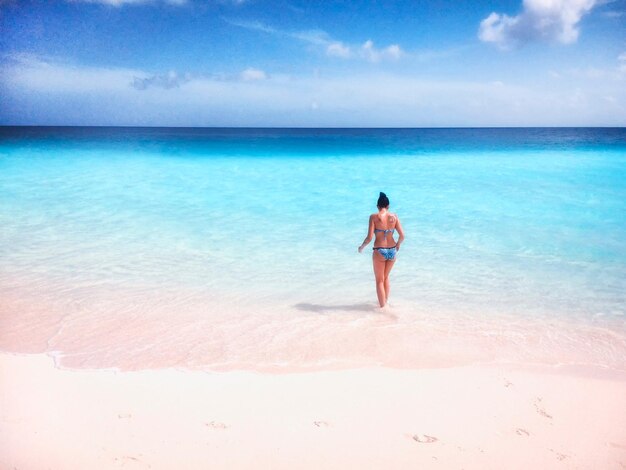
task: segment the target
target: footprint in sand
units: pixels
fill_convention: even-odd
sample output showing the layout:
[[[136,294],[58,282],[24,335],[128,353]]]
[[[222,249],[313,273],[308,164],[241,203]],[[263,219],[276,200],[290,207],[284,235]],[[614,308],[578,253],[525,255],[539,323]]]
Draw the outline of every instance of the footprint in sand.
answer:
[[[555,450],[550,448],[548,450],[554,453],[559,461],[561,461],[569,457],[568,455],[555,451]]]
[[[215,421],[212,421],[208,423],[203,423],[206,424],[204,425],[213,429],[219,430],[223,430],[227,429],[228,426],[224,423]]]
[[[117,465],[115,466],[125,467],[127,463],[135,462],[138,463],[142,463],[140,459],[140,458],[134,456],[124,455],[126,456],[116,457],[115,456],[114,461]],[[133,463],[132,467],[136,467],[135,463],[134,465]],[[150,468],[149,464],[147,468]]]
[[[314,421],[313,424],[317,427],[328,427],[329,425],[329,423],[325,421]]]
[[[537,413],[547,418],[552,419],[553,417],[549,414],[546,411],[541,404],[542,399],[539,397],[535,399],[534,405]]]
[[[516,431],[517,434],[521,436],[530,436],[530,433],[526,430],[522,428],[517,428]]]
[[[433,443],[438,441],[438,438],[424,434],[424,435],[415,434],[412,437],[413,440],[420,443]]]

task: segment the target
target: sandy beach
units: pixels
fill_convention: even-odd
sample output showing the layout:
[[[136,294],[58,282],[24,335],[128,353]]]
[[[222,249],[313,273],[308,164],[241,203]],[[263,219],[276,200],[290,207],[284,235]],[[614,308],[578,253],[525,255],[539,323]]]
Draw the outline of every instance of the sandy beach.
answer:
[[[220,373],[169,369],[128,372],[108,370],[58,370],[48,355],[0,355],[0,435],[0,467],[4,469],[71,469],[150,468],[154,469],[253,468],[291,469],[296,468],[411,468],[520,469],[537,468],[626,469],[626,375],[597,369],[563,369],[558,367],[482,366],[413,370],[375,368],[286,374],[264,374],[241,371]]]

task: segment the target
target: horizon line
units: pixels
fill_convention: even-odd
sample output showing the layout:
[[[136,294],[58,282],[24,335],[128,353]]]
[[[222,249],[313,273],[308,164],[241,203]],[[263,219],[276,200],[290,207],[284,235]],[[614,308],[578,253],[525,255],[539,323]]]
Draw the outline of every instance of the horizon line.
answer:
[[[439,129],[443,130],[450,129],[626,129],[626,126],[617,125],[613,126],[592,125],[584,126],[335,126],[221,126],[175,126],[113,125],[47,125],[28,124],[24,125],[4,124],[0,124],[0,129],[13,128],[74,128],[113,129],[117,128],[122,129],[230,129],[253,130],[285,129],[302,130],[434,130]]]

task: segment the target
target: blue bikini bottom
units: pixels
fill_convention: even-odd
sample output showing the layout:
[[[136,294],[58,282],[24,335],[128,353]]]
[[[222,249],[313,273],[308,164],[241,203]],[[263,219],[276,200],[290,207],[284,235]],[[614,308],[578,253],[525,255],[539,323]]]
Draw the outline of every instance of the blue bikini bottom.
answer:
[[[373,250],[377,250],[385,259],[386,260],[393,260],[395,257],[397,251],[395,246],[387,248],[383,247],[377,247],[373,248]]]

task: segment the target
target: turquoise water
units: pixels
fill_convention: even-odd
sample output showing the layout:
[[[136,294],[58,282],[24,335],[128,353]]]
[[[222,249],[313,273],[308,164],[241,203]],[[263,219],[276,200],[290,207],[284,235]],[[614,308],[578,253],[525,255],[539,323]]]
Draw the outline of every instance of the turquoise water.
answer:
[[[4,349],[41,350],[76,359],[67,364],[123,367],[122,353],[152,350],[166,365],[210,367],[221,364],[313,366],[321,362],[354,365],[384,364],[412,354],[398,350],[391,360],[382,352],[371,353],[357,336],[366,333],[414,349],[415,357],[449,358],[446,352],[411,345],[429,330],[448,333],[452,351],[470,334],[499,337],[479,354],[463,348],[475,360],[497,360],[497,345],[507,351],[506,360],[535,358],[522,350],[537,342],[555,347],[542,352],[541,361],[564,362],[561,352],[593,332],[589,346],[594,365],[626,366],[626,129],[461,129],[371,130],[40,128],[3,128],[0,132],[0,286],[7,300],[2,308]],[[392,275],[391,321],[378,326],[370,249],[357,253],[380,190],[386,192],[407,233]],[[99,357],[81,337],[92,335],[110,320],[112,333],[126,323],[142,323],[150,335],[98,342]],[[353,345],[348,352],[320,342],[320,336]],[[511,337],[524,337],[519,350],[500,342]],[[34,323],[41,337],[18,341]],[[304,348],[296,359],[287,354],[294,342]],[[565,339],[549,326],[555,321],[568,332]],[[158,343],[168,344],[173,355],[153,350]],[[519,330],[506,330],[521,321]]]

